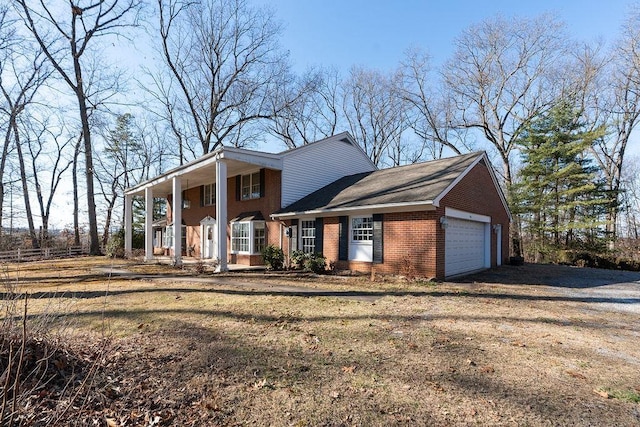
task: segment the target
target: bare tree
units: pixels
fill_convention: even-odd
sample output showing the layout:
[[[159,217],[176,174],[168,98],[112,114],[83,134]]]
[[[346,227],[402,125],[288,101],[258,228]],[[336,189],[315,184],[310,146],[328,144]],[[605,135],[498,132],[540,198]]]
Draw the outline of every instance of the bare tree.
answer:
[[[102,155],[97,157],[96,164],[96,173],[99,192],[103,199],[105,208],[104,230],[102,236],[102,243],[106,244],[110,236],[110,230],[116,221],[119,227],[123,227],[125,210],[124,195],[126,189],[162,172],[163,165],[167,150],[164,144],[162,133],[148,122],[136,119],[129,113],[117,115],[115,124],[108,124],[109,128],[104,130],[101,135],[105,142]],[[120,215],[117,208],[121,208]]]
[[[162,90],[154,91],[162,96],[165,114],[175,134],[184,145],[185,138],[195,138],[200,145],[202,154],[212,151],[224,143],[243,146],[251,142],[247,126],[261,120],[269,118],[275,113],[271,101],[276,87],[288,73],[287,55],[278,49],[277,38],[281,30],[271,11],[250,7],[245,0],[205,0],[197,2],[177,0],[158,0],[159,31],[163,59],[169,70],[172,83],[163,82]],[[179,122],[176,118],[180,115],[188,116],[188,130],[183,127],[186,121]],[[240,133],[240,127],[247,133]]]
[[[447,148],[457,155],[471,150],[471,146],[466,128],[460,127],[457,121],[455,106],[451,91],[447,86],[439,84],[437,77],[431,70],[429,56],[425,53],[418,50],[411,50],[406,53],[405,61],[402,65],[404,97],[409,105],[409,124],[414,133],[422,142],[419,153],[422,157],[422,151],[428,152],[431,158],[440,158],[444,153],[444,149]]]
[[[49,221],[53,202],[63,176],[71,166],[74,158],[66,158],[67,148],[72,147],[74,137],[64,136],[64,127],[52,125],[47,118],[42,123],[35,119],[34,115],[27,121],[23,121],[23,128],[27,137],[26,145],[28,149],[31,174],[31,179],[36,190],[36,194],[41,220],[40,246],[47,246],[49,242]]]
[[[407,126],[405,103],[399,86],[402,81],[400,72],[387,75],[377,71],[360,68],[353,68],[348,79],[343,84],[344,92],[343,105],[344,113],[352,133],[376,166],[382,165],[387,160],[388,149],[392,143],[397,144]],[[393,163],[397,165],[397,159],[392,159]]]
[[[627,156],[621,184],[624,190],[620,194],[621,198],[622,216],[621,227],[618,238],[633,241],[635,248],[640,241],[640,159],[636,156]]]
[[[533,119],[547,109],[555,102],[558,93],[554,86],[557,82],[555,69],[560,66],[565,51],[564,44],[569,39],[564,35],[563,26],[550,16],[545,15],[529,19],[506,19],[499,17],[488,19],[465,30],[455,43],[456,50],[452,58],[446,65],[443,72],[445,81],[453,95],[457,112],[457,126],[478,130],[500,155],[503,165],[503,177],[507,185],[512,184],[511,154],[522,131]]]
[[[133,116],[128,113],[117,116],[115,126],[107,130],[106,134],[102,135],[105,140],[105,144],[102,155],[98,157],[96,164],[97,176],[101,194],[106,204],[106,214],[101,244],[106,245],[109,239],[114,209],[119,200],[123,197],[125,189],[130,188],[132,175],[144,167],[141,150],[142,147],[133,131]]]
[[[83,74],[85,67],[82,59],[92,46],[93,40],[103,36],[113,35],[134,23],[143,0],[79,0],[67,2],[59,1],[54,6],[51,1],[39,0],[15,0],[27,27],[35,38],[52,65],[74,94],[77,100],[84,144],[85,170],[90,243],[90,254],[100,254],[100,242],[98,236],[94,188],[93,151],[85,80]],[[65,3],[69,8],[62,7]]]
[[[338,126],[342,121],[340,106],[340,88],[341,83],[338,71],[334,69],[311,70],[301,77],[292,81],[293,86],[283,85],[279,90],[280,94],[274,98],[274,112],[272,120],[268,122],[267,129],[270,133],[282,140],[288,148],[294,148],[335,134]],[[286,105],[282,110],[281,105]]]
[[[599,107],[600,111],[604,110],[609,128],[609,133],[606,138],[601,139],[593,146],[593,152],[598,163],[604,174],[608,189],[616,200],[609,208],[607,218],[607,230],[612,243],[616,241],[617,233],[618,213],[622,200],[621,196],[623,172],[628,144],[632,133],[637,126],[640,118],[640,8],[636,7],[629,16],[623,27],[622,37],[614,48],[608,67],[604,70],[604,75],[608,77],[606,84],[600,85],[598,89],[606,91],[601,101],[604,105]]]
[[[2,58],[0,62],[0,91],[2,95],[3,104],[0,111],[6,119],[6,125],[5,136],[0,164],[0,218],[2,211],[4,192],[2,181],[11,143],[16,150],[22,187],[29,233],[34,247],[39,247],[29,199],[29,189],[22,148],[22,144],[19,126],[19,118],[33,101],[37,91],[44,84],[51,74],[51,70],[47,65],[43,52],[31,43],[16,36],[13,30],[13,23],[7,23],[7,9],[3,9],[0,13],[0,26],[9,25],[9,29],[3,28],[11,38],[3,38],[7,44],[2,51]],[[0,231],[2,227],[2,223],[0,219]]]

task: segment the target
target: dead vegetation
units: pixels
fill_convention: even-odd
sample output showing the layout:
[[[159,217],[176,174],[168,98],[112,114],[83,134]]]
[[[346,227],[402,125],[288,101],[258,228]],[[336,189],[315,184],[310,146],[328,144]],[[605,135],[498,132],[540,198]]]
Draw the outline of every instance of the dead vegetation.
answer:
[[[143,273],[147,266],[113,265],[101,258],[6,266],[4,282],[14,285],[14,293],[4,292],[3,303],[14,306],[3,318],[14,322],[13,335],[3,335],[2,361],[3,381],[15,379],[15,364],[8,370],[7,348],[17,355],[25,342],[21,399],[16,401],[14,425],[51,425],[53,419],[59,425],[152,426],[253,425],[300,426],[333,425],[637,425],[640,421],[640,349],[638,345],[640,318],[636,313],[603,311],[587,299],[566,297],[541,286],[377,281],[372,283],[366,278],[294,277],[255,274],[215,276],[215,280],[189,279],[188,271],[149,265],[155,278],[109,275],[104,268]],[[22,340],[21,323],[24,299],[14,297],[29,292],[26,340]],[[40,339],[40,326],[31,334],[31,325],[45,317],[48,340]],[[4,387],[4,398],[12,404],[13,389]],[[317,293],[304,293],[306,286]]]

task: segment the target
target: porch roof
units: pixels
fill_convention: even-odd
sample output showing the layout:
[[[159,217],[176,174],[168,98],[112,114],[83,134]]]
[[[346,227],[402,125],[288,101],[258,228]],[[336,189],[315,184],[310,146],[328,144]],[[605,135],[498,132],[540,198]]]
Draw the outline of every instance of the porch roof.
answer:
[[[154,197],[166,197],[172,193],[172,179],[179,176],[182,180],[182,190],[215,182],[215,164],[217,160],[226,160],[228,177],[249,172],[257,166],[281,171],[283,162],[282,155],[229,147],[220,147],[214,151],[190,162],[170,170],[149,180],[127,189],[125,195],[142,196],[147,188],[153,188]]]

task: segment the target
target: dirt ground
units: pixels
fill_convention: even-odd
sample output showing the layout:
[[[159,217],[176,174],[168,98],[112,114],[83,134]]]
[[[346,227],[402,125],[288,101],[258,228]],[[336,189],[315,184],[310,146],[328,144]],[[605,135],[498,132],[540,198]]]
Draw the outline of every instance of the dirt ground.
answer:
[[[5,280],[30,293],[30,322],[47,321],[47,327],[68,341],[65,363],[81,373],[73,385],[35,394],[26,399],[39,415],[21,418],[23,425],[39,425],[38,420],[57,420],[58,425],[152,426],[157,425],[369,426],[398,425],[640,425],[640,274],[549,265],[508,266],[444,283],[411,282],[398,278],[343,277],[254,273],[198,276],[189,271],[88,258],[82,262],[6,266]],[[9,301],[9,292],[4,292],[2,300]]]

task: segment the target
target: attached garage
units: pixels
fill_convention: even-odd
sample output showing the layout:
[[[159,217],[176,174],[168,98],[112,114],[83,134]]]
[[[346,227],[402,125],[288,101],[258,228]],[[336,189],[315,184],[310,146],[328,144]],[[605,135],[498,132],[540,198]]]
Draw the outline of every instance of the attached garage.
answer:
[[[346,176],[312,193],[271,215],[275,219],[282,221],[285,227],[295,228],[300,221],[323,219],[322,234],[323,238],[322,253],[337,269],[373,273],[411,275],[442,280],[501,265],[508,254],[508,233],[510,214],[506,201],[485,153],[472,153],[454,157]],[[299,242],[289,242],[290,249]]]
[[[490,217],[460,211],[452,209],[446,209],[446,215],[442,220],[445,230],[445,276],[448,277],[467,273],[490,267]]]

